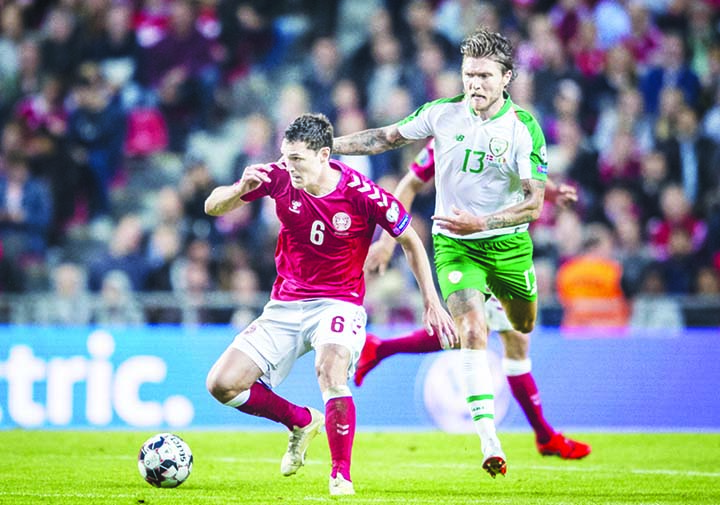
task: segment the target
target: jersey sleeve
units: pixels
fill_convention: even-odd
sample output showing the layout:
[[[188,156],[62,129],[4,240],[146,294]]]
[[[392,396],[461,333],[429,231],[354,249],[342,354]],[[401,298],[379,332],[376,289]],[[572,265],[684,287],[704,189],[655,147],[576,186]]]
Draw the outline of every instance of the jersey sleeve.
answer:
[[[434,146],[434,139],[431,139],[426,145],[418,154],[410,165],[409,170],[413,172],[422,182],[427,182],[433,179],[435,171]]]
[[[430,102],[422,106],[408,116],[397,123],[398,130],[403,137],[407,139],[417,140],[426,138],[433,135],[433,131],[430,119],[430,109],[434,102]]]
[[[269,183],[264,183],[254,190],[247,193],[241,197],[243,201],[250,202],[266,196],[272,197],[276,192],[280,184],[282,179],[287,177],[287,172],[284,165],[276,163],[267,164],[274,169],[267,174],[271,180]]]
[[[396,237],[400,236],[408,227],[411,221],[411,215],[393,194],[385,190],[366,177],[357,173],[352,174],[353,180],[349,185],[351,187],[355,186],[362,197],[369,221],[373,221],[387,231],[391,236]]]
[[[518,111],[517,116],[526,128],[527,135],[524,136],[517,154],[517,160],[520,178],[523,179],[533,179],[543,181],[547,180],[548,167],[547,166],[547,154],[545,137],[540,126],[535,118],[530,114],[525,111]]]

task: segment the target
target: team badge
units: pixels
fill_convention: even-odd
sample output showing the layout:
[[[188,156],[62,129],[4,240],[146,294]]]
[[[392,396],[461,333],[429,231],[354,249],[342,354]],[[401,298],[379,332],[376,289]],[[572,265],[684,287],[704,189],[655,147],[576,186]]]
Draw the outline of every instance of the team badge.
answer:
[[[300,212],[300,208],[302,204],[302,202],[296,200],[292,200],[291,205],[289,208],[290,211],[294,213],[299,214]]]
[[[347,213],[343,212],[338,212],[333,216],[332,221],[334,227],[337,231],[341,232],[345,231],[349,229],[351,225],[351,218]]]
[[[399,218],[399,213],[400,211],[397,202],[393,201],[390,206],[386,213],[386,218],[389,223],[395,223]]]
[[[505,153],[509,147],[509,143],[507,140],[500,138],[494,137],[489,140],[489,150],[494,156],[498,157]]]
[[[458,284],[461,280],[464,274],[460,271],[453,271],[448,274],[448,280],[453,284]]]
[[[539,156],[543,164],[547,164],[547,150],[546,145],[542,145],[539,151]]]

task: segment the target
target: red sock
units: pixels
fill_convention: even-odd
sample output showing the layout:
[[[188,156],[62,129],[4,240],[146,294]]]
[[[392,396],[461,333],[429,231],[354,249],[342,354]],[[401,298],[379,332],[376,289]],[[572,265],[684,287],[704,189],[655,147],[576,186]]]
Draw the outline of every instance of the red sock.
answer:
[[[290,431],[295,426],[303,427],[307,425],[311,420],[310,412],[305,408],[291,403],[273,392],[262,384],[255,382],[250,390],[250,395],[247,401],[243,404],[237,407],[237,410],[253,415],[266,418],[284,424]]]
[[[507,378],[512,391],[513,395],[520,405],[533,429],[539,443],[547,443],[555,432],[543,415],[540,397],[533,375],[529,372],[521,375],[509,376]]]
[[[356,412],[352,396],[332,398],[325,404],[326,424],[326,430],[332,461],[332,469],[331,476],[335,478],[339,472],[347,480],[351,480],[350,473],[351,456],[356,424]]]
[[[440,351],[442,348],[437,336],[428,334],[427,330],[423,329],[418,329],[409,334],[394,338],[383,340],[376,352],[378,359],[383,359],[394,354],[403,353],[419,354]]]

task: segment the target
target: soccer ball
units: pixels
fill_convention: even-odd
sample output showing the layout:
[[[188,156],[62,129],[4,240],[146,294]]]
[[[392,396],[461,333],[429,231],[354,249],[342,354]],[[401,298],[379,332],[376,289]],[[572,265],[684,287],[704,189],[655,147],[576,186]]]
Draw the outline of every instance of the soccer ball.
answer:
[[[179,437],[171,433],[161,433],[153,436],[143,443],[138,455],[138,468],[141,475],[147,482],[156,487],[169,488],[177,487],[187,479],[192,471],[193,455],[188,445]]]

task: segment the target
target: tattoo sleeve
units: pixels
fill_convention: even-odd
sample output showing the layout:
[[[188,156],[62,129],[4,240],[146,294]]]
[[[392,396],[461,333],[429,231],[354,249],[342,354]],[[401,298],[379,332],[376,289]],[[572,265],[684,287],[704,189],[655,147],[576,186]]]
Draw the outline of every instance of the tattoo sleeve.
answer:
[[[406,139],[399,134],[396,127],[390,125],[390,127],[370,129],[344,136],[335,138],[333,144],[333,150],[336,154],[355,155],[369,155],[381,153],[390,150],[395,149],[412,142],[412,140]]]
[[[522,187],[525,198],[522,202],[496,213],[488,215],[485,219],[486,229],[498,229],[528,223],[538,219],[542,210],[546,182],[532,179],[524,179],[522,182]]]

